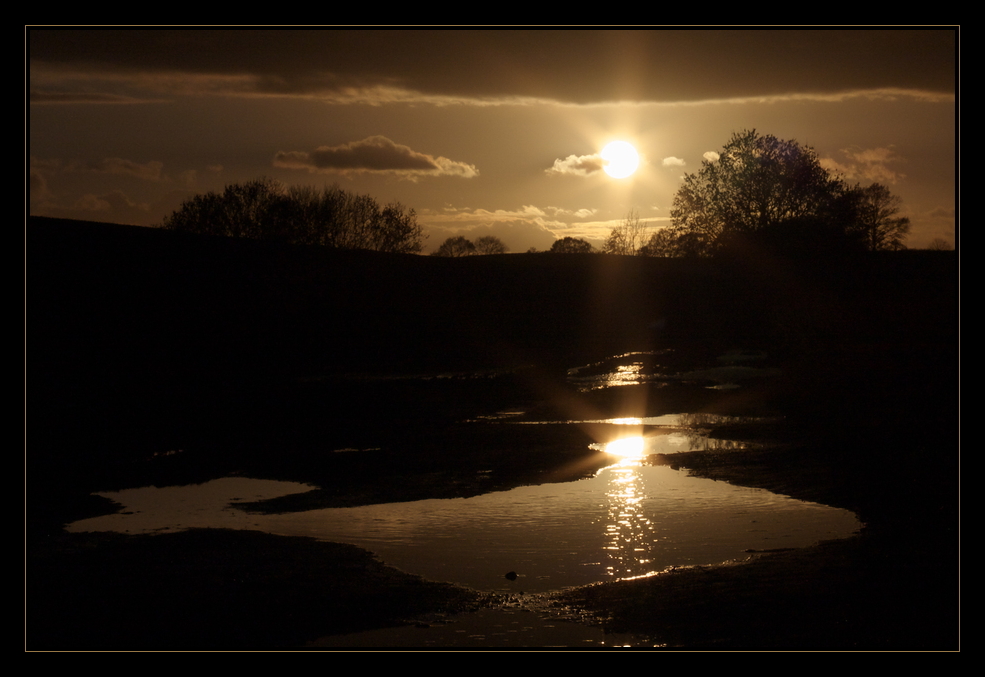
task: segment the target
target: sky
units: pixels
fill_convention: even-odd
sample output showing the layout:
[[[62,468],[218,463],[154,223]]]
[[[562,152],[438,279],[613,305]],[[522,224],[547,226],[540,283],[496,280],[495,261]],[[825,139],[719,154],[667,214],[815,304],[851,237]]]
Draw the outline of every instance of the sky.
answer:
[[[634,209],[653,229],[668,226],[674,196],[686,173],[694,173],[738,131],[753,129],[814,148],[823,165],[852,184],[882,183],[902,199],[902,214],[912,219],[909,247],[924,247],[937,237],[954,243],[957,202],[957,28],[863,29],[406,30],[348,29],[77,29],[25,27],[29,214],[156,227],[189,197],[266,175],[288,185],[334,186],[414,209],[428,236],[424,252],[433,251],[449,236],[498,236],[512,252],[548,249],[555,240],[571,235],[598,244]],[[642,156],[639,170],[618,180],[603,172],[599,152],[612,140],[629,141]]]

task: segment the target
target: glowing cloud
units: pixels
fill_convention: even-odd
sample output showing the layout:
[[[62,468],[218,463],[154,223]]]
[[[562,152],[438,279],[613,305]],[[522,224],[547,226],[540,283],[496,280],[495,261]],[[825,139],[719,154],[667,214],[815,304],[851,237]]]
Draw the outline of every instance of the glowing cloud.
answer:
[[[336,146],[322,146],[311,152],[297,151],[283,151],[276,154],[273,164],[277,167],[293,169],[303,169],[313,173],[387,173],[414,180],[427,176],[458,176],[464,178],[473,178],[479,173],[475,166],[441,157],[436,157],[416,151],[405,145],[398,144],[383,136],[377,135],[358,141]]]
[[[544,171],[549,175],[563,175],[588,176],[599,172],[603,170],[605,165],[605,160],[598,154],[593,154],[589,155],[570,155],[564,159],[555,159],[553,167]]]
[[[820,163],[824,168],[836,174],[842,174],[847,180],[894,184],[903,179],[907,176],[886,165],[904,161],[892,148],[874,148],[872,149],[842,149],[842,153],[847,157],[847,161],[841,163],[833,158],[821,158]]]

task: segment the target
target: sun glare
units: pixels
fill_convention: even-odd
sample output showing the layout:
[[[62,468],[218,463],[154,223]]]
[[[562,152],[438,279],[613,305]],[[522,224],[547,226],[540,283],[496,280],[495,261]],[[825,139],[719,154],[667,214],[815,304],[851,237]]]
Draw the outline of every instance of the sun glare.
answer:
[[[642,459],[644,450],[644,439],[640,436],[619,439],[611,442],[605,445],[605,452],[612,455],[620,457],[627,460],[637,460]]]
[[[630,143],[623,141],[613,141],[606,145],[601,152],[601,157],[605,162],[603,169],[608,175],[614,178],[626,178],[635,172],[639,164],[639,156],[636,150]]]

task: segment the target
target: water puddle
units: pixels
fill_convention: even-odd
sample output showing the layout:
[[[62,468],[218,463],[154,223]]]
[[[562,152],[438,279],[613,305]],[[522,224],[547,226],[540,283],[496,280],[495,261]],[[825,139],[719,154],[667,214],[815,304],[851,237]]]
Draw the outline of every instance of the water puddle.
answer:
[[[638,385],[649,382],[658,382],[664,380],[666,375],[660,359],[668,351],[655,351],[651,352],[634,352],[611,357],[595,363],[569,369],[567,373],[567,380],[581,392],[628,385]]]
[[[453,582],[486,591],[532,593],[652,573],[674,566],[712,564],[745,557],[750,550],[805,547],[821,540],[848,537],[862,526],[851,512],[693,476],[666,466],[645,466],[631,456],[602,470],[593,478],[575,482],[529,486],[469,498],[437,499],[271,515],[248,513],[235,507],[237,502],[255,501],[310,489],[307,485],[232,477],[192,486],[134,489],[100,494],[125,506],[124,512],[69,524],[68,531],[164,532],[196,527],[254,529],[282,535],[303,536],[354,544],[376,553],[385,563],[432,580]]]
[[[623,455],[631,447],[637,456],[644,457],[656,454],[671,454],[695,451],[722,451],[759,448],[766,446],[761,443],[708,437],[710,430],[719,426],[729,426],[736,427],[775,423],[781,419],[774,417],[733,416],[699,413],[695,414],[672,414],[643,417],[630,417],[560,422],[538,421],[530,422],[518,421],[518,425],[535,425],[565,423],[580,425],[611,426],[610,441],[594,443],[589,446],[595,450]],[[625,428],[625,432],[620,432],[620,428]]]
[[[632,352],[610,357],[595,363],[569,369],[567,373],[567,381],[582,392],[622,386],[648,384],[659,386],[675,382],[705,383],[705,387],[716,389],[739,388],[741,383],[754,379],[774,377],[781,374],[779,369],[759,366],[768,357],[764,352],[734,350],[717,357],[717,366],[699,370],[676,370],[671,350]]]
[[[113,531],[132,534],[173,532],[193,528],[242,529],[353,544],[375,553],[386,564],[433,581],[445,581],[492,593],[502,593],[519,608],[490,609],[428,624],[324,639],[317,646],[629,646],[632,638],[603,635],[598,629],[541,615],[530,605],[537,595],[575,586],[651,575],[675,567],[716,564],[748,557],[751,552],[798,548],[853,535],[863,526],[849,511],[695,476],[654,457],[692,451],[750,449],[762,443],[710,438],[711,433],[762,440],[780,419],[696,414],[553,421],[527,420],[526,407],[515,407],[473,420],[480,425],[580,425],[596,443],[589,446],[612,461],[593,476],[576,481],[526,486],[467,498],[434,499],[276,514],[249,512],[247,505],[319,488],[306,484],[231,476],[192,486],[146,487],[99,494],[123,506],[119,513],[74,522],[65,528],[71,532]],[[580,392],[630,385],[660,387],[674,380],[712,387],[733,387],[737,381],[774,374],[758,367],[764,354],[735,352],[719,358],[719,366],[691,373],[672,363],[669,351],[624,354],[568,371],[567,382]],[[380,451],[380,447],[342,446],[333,452]]]

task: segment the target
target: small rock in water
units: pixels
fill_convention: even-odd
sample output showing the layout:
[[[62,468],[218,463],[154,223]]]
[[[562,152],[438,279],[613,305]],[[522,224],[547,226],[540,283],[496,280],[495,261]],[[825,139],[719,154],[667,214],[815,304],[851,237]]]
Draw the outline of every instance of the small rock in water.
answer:
[[[505,578],[512,581],[517,579],[518,575],[515,571],[511,571],[505,574]]]

